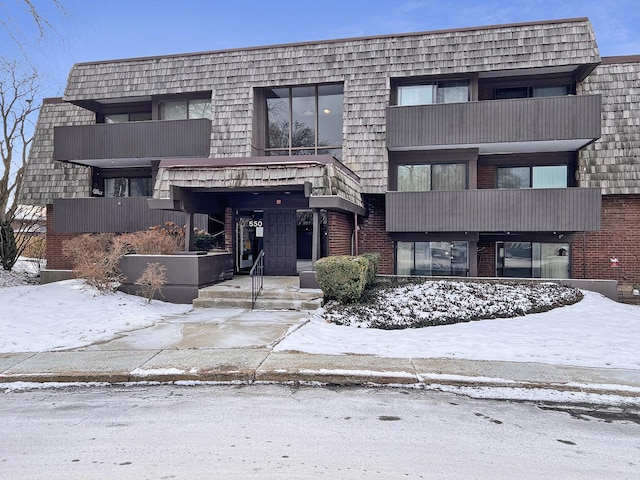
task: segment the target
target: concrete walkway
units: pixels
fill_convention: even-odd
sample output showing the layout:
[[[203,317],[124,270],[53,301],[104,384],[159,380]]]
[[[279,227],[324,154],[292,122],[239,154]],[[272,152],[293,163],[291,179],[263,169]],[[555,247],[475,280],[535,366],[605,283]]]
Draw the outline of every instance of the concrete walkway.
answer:
[[[640,372],[633,370],[586,368],[530,363],[423,358],[385,358],[363,355],[315,355],[297,352],[275,352],[274,347],[287,333],[304,325],[309,320],[308,312],[280,311],[255,311],[239,309],[196,309],[187,314],[169,318],[151,327],[123,334],[111,341],[70,351],[0,354],[0,382],[129,382],[152,381],[164,382],[187,381],[238,382],[313,382],[344,385],[399,385],[419,387],[444,385],[537,388],[566,391],[621,395],[629,398],[630,402],[640,402]]]

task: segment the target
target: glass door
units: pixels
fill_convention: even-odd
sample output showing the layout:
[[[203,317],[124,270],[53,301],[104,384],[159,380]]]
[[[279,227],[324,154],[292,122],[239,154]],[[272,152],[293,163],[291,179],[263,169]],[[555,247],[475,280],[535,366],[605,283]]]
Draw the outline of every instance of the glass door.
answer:
[[[250,271],[257,256],[263,246],[263,225],[262,212],[251,212],[236,215],[236,240],[235,244],[236,262],[236,271],[248,273]]]

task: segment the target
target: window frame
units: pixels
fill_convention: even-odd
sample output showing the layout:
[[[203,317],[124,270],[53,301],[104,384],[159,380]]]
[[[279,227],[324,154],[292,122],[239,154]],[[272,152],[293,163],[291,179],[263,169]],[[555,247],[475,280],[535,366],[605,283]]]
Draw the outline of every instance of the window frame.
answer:
[[[458,77],[457,78],[435,79],[413,80],[401,80],[396,82],[394,86],[394,104],[397,106],[407,106],[430,105],[456,103],[466,103],[472,101],[472,93],[473,83],[471,78],[467,77],[462,78]],[[402,89],[414,89],[428,86],[432,86],[431,102],[403,103],[402,98]],[[446,101],[439,101],[440,96],[439,91],[462,85],[453,85],[455,84],[465,84],[467,91],[466,100]]]
[[[571,171],[570,169],[570,165],[565,163],[561,163],[557,164],[544,164],[538,165],[532,164],[524,165],[520,164],[496,166],[496,179],[495,181],[496,189],[523,189],[527,188],[531,189],[542,188],[570,188],[571,184],[569,176]],[[565,185],[561,187],[544,187],[534,186],[534,169],[545,168],[549,167],[565,167],[566,171],[565,178]],[[522,169],[527,168],[529,171],[529,186],[525,187],[500,187],[500,172],[509,169],[516,169],[518,168]]]
[[[460,191],[469,189],[469,161],[465,160],[453,160],[451,161],[432,161],[428,162],[422,161],[404,161],[394,162],[393,167],[395,171],[394,185],[392,185],[394,191],[400,192],[433,191],[446,191],[444,190],[434,190],[433,187],[433,167],[455,165],[461,165],[464,169],[464,188],[451,191]],[[400,167],[409,167],[412,166],[429,166],[429,190],[408,190],[400,189]]]
[[[344,141],[344,84],[341,82],[306,85],[300,85],[265,87],[261,88],[262,100],[264,112],[264,156],[278,155],[295,156],[329,154],[341,161]],[[337,95],[335,94],[321,94],[322,87],[340,87],[340,110],[339,114],[340,134],[340,144],[318,145],[322,141],[321,98]],[[273,98],[268,95],[270,91],[286,90],[287,117],[288,131],[282,137],[288,141],[288,146],[269,146],[270,134],[269,100]],[[293,129],[295,118],[296,98],[313,98],[312,110],[313,122],[313,146],[294,146],[295,135]],[[303,88],[313,89],[313,95],[301,96],[295,95],[294,90]],[[324,107],[322,113],[329,115],[333,112],[329,107]],[[284,100],[286,97],[278,97]],[[305,125],[310,128],[310,125]]]

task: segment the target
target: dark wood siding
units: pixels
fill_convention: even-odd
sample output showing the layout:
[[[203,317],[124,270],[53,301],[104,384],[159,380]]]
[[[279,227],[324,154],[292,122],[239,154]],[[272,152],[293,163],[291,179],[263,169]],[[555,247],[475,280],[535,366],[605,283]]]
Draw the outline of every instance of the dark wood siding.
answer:
[[[583,139],[597,139],[600,135],[601,95],[583,95],[577,96],[535,98],[411,106],[397,106],[387,107],[387,144],[389,149],[427,146],[434,145],[472,145],[476,144]]]
[[[208,157],[210,152],[211,132],[211,121],[206,119],[157,121],[55,127],[54,136],[54,160],[71,161],[98,159],[180,157]]]
[[[151,210],[148,206],[147,197],[116,197],[112,198],[94,198],[60,199],[54,200],[54,233],[106,233],[115,232],[120,233],[144,230],[152,226],[162,225],[169,220],[181,226],[186,224],[186,218],[184,213],[175,211]],[[194,222],[198,228],[207,229],[206,215],[196,215]]]
[[[601,194],[599,189],[575,188],[565,189],[510,189],[420,192],[387,192],[386,197],[386,229],[390,232],[541,232],[561,232],[592,231],[601,229]]]

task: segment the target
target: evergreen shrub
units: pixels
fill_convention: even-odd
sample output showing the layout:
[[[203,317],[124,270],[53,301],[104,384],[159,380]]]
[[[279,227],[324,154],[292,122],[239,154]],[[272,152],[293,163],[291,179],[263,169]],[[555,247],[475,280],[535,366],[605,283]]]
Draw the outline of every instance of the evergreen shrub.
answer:
[[[356,257],[343,255],[345,256],[332,256],[319,259],[315,264],[317,281],[323,292],[325,300],[336,300],[342,303],[351,303],[357,301],[362,295],[367,283],[367,271],[369,267],[369,260],[360,256]]]

